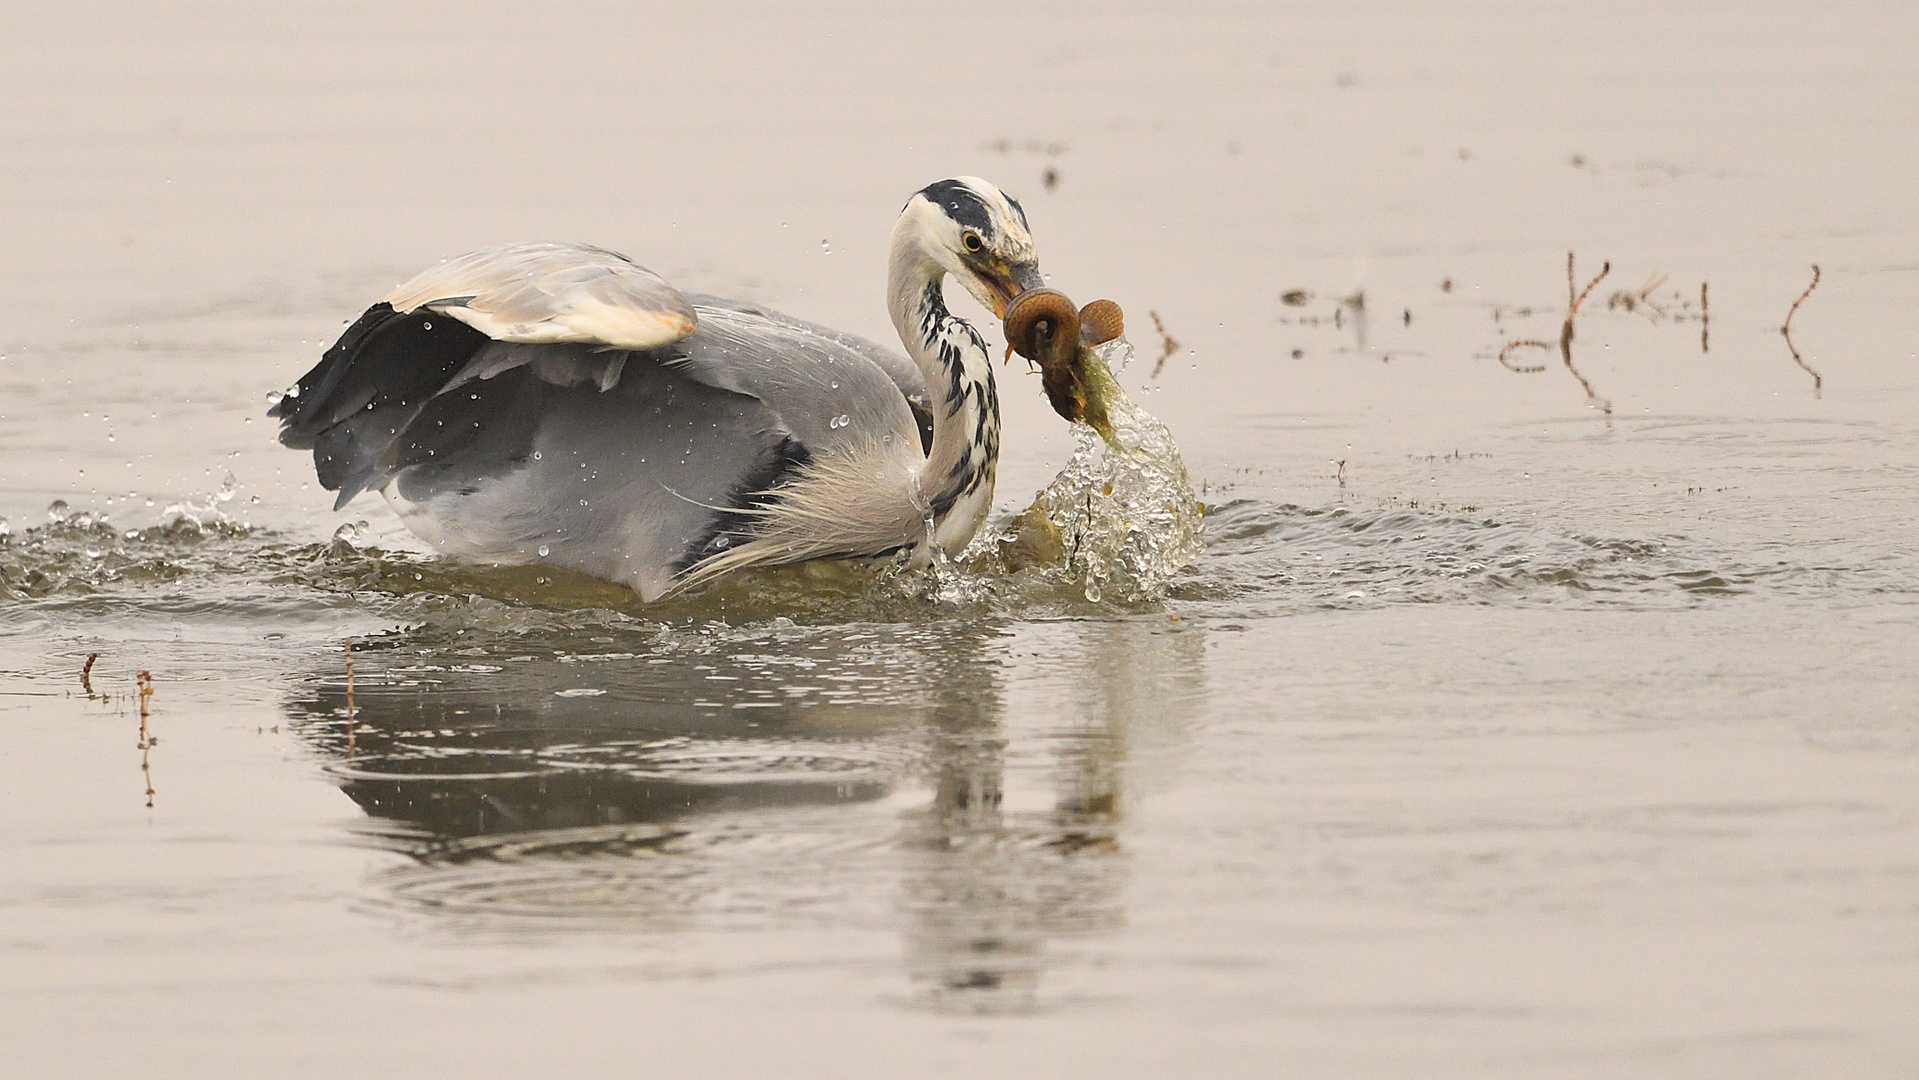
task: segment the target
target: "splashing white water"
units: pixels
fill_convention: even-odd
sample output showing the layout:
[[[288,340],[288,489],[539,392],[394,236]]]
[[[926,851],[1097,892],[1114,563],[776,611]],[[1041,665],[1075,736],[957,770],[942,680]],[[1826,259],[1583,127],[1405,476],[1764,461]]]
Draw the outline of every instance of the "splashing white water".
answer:
[[[1196,498],[1172,434],[1162,422],[1135,405],[1109,376],[1099,381],[1110,388],[1104,401],[1120,449],[1113,448],[1088,426],[1074,424],[1075,453],[1064,469],[1037,495],[1031,507],[988,541],[1004,551],[1023,544],[1044,561],[1054,562],[1091,602],[1156,600],[1164,596],[1173,578],[1193,562],[1203,548],[1203,508]],[[1099,362],[1110,367],[1130,359],[1133,349],[1122,337],[1093,350]]]

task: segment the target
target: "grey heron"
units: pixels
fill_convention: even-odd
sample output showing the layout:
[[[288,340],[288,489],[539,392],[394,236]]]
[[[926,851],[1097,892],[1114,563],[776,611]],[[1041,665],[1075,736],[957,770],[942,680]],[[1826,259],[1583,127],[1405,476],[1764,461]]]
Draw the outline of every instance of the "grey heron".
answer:
[[[825,558],[900,555],[918,561],[964,548],[991,509],[1000,437],[999,404],[988,351],[978,331],[946,308],[942,282],[949,273],[996,316],[1042,280],[1023,208],[984,179],[959,177],[931,184],[909,198],[891,233],[887,304],[907,357],[868,341],[752,305],[682,292],[623,255],[577,244],[514,244],[473,253],[430,268],[374,304],[272,408],[282,445],[312,451],[318,478],[342,507],[364,490],[379,491],[409,529],[440,552],[498,564],[548,563],[631,586],[648,602],[687,584],[740,568]]]

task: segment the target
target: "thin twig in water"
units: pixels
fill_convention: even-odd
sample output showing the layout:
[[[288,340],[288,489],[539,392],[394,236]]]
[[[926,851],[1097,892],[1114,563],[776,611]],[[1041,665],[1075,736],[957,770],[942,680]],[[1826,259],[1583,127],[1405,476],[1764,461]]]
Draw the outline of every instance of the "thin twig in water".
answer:
[[[1813,275],[1811,282],[1790,307],[1788,314],[1780,330],[1794,362],[1813,377],[1816,397],[1821,393],[1823,381],[1822,376],[1802,359],[1790,336],[1790,326],[1793,318],[1802,303],[1808,298],[1820,281],[1821,272],[1818,264],[1812,264]]]
[[[1526,347],[1531,347],[1551,351],[1554,347],[1552,343],[1536,339],[1511,340],[1499,351],[1498,360],[1502,365],[1517,373],[1539,373],[1545,370],[1545,364],[1516,366],[1509,361],[1509,355],[1515,350]]]
[[[1574,321],[1579,308],[1592,291],[1610,272],[1610,261],[1603,262],[1601,272],[1592,279],[1583,290],[1575,294],[1574,253],[1569,250],[1567,272],[1569,306],[1560,339],[1560,348],[1563,362],[1568,370],[1582,386],[1590,402],[1597,404],[1607,414],[1611,414],[1611,403],[1597,395],[1591,384],[1578,370],[1573,363],[1570,348],[1574,335]]]
[[[1569,251],[1567,265],[1568,307],[1559,338],[1558,346],[1564,365],[1581,385],[1590,403],[1597,405],[1604,413],[1611,415],[1611,403],[1597,395],[1589,381],[1581,374],[1573,363],[1571,353],[1575,318],[1581,306],[1600,282],[1610,273],[1610,261],[1602,264],[1602,270],[1580,290],[1576,282],[1574,253]],[[1519,373],[1536,373],[1545,370],[1545,365],[1517,365],[1510,361],[1511,354],[1522,348],[1535,348],[1552,351],[1552,343],[1536,339],[1509,340],[1499,351],[1498,360],[1506,369]],[[1649,282],[1649,288],[1656,287],[1657,282]]]
[[[1793,303],[1781,328],[1782,333],[1789,333],[1791,321],[1804,300],[1808,298],[1820,281],[1821,275],[1820,267],[1816,264],[1812,264],[1813,277],[1806,288]]]
[[[1174,354],[1179,347],[1179,343],[1168,334],[1159,315],[1156,310],[1148,310],[1156,331],[1162,338],[1162,353],[1156,362],[1150,377],[1156,379],[1160,376],[1168,359]]]
[[[1602,270],[1586,286],[1584,290],[1575,294],[1574,261],[1576,253],[1569,251],[1568,256],[1567,276],[1569,300],[1569,307],[1566,325],[1570,325],[1579,308],[1597,285],[1602,280],[1610,273],[1610,261],[1602,262]]]
[[[94,700],[97,696],[90,682],[90,674],[100,654],[96,653],[88,654],[80,674],[81,683],[88,700]]]
[[[152,679],[149,671],[142,669],[136,672],[140,726],[140,733],[137,747],[142,753],[141,767],[146,788],[147,808],[153,808],[155,792],[152,782],[150,767],[150,750],[158,742],[150,735],[149,726],[150,700],[153,693]]]
[[[136,671],[136,680],[140,726],[139,741],[143,749],[149,742],[149,733],[148,726],[150,701],[153,691],[150,672],[144,669]]]

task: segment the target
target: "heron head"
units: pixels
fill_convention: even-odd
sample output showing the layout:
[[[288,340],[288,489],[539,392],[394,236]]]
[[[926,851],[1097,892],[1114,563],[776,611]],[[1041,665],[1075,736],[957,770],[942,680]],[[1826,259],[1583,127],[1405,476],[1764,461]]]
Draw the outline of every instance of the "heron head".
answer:
[[[900,227],[911,230],[922,251],[962,284],[980,303],[1002,319],[1014,296],[1043,284],[1034,247],[1022,207],[994,185],[978,177],[963,176],[935,182],[914,195],[903,211]]]

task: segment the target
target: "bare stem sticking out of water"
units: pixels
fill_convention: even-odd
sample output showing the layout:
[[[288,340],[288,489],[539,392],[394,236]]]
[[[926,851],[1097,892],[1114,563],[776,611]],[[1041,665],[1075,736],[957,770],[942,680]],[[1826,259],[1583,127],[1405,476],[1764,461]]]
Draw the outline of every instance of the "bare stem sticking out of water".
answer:
[[[1168,334],[1159,315],[1155,309],[1148,311],[1156,331],[1162,337],[1162,353],[1158,358],[1151,374],[1151,378],[1157,379],[1163,370],[1167,361],[1178,349],[1179,343]]]
[[[90,681],[90,674],[100,654],[96,653],[89,653],[84,663],[80,676],[81,684],[88,700],[95,700],[97,695]]]
[[[1568,307],[1559,338],[1558,349],[1565,367],[1581,385],[1590,403],[1609,415],[1612,411],[1611,402],[1597,395],[1592,385],[1573,364],[1571,344],[1575,335],[1574,326],[1579,309],[1596,287],[1610,272],[1610,262],[1602,263],[1602,270],[1586,284],[1583,290],[1578,288],[1575,273],[1575,254],[1569,251],[1567,265]],[[1537,339],[1509,340],[1498,353],[1499,362],[1509,370],[1520,373],[1536,373],[1545,370],[1545,365],[1520,365],[1512,362],[1511,355],[1522,348],[1535,348],[1550,351],[1553,347],[1552,343]],[[1648,292],[1664,280],[1656,277],[1650,280],[1644,291]],[[1636,293],[1626,294],[1639,302],[1643,299]]]
[[[1573,333],[1572,328],[1573,320],[1580,307],[1593,290],[1610,272],[1610,261],[1602,262],[1602,271],[1587,283],[1584,289],[1575,293],[1575,252],[1568,251],[1567,278],[1569,301],[1568,313],[1562,333],[1562,341],[1570,341]]]
[[[1792,304],[1780,330],[1794,362],[1805,371],[1812,376],[1815,396],[1819,396],[1822,390],[1823,380],[1819,372],[1809,366],[1803,359],[1793,343],[1790,333],[1792,319],[1803,302],[1809,297],[1820,281],[1821,271],[1817,264],[1812,265],[1813,276],[1807,287]]]
[[[152,678],[148,670],[142,669],[136,672],[140,729],[137,747],[142,753],[141,768],[145,782],[146,808],[153,809],[155,792],[150,771],[150,750],[158,741],[151,736],[149,727],[150,701],[153,694]]]
[[[1593,290],[1610,272],[1610,261],[1602,262],[1602,270],[1580,291],[1575,294],[1575,254],[1568,251],[1567,278],[1569,297],[1569,306],[1560,337],[1560,349],[1564,365],[1582,386],[1590,402],[1599,406],[1604,413],[1611,415],[1611,402],[1599,397],[1591,384],[1578,370],[1572,360],[1571,345],[1574,335],[1574,321],[1580,307]]]

